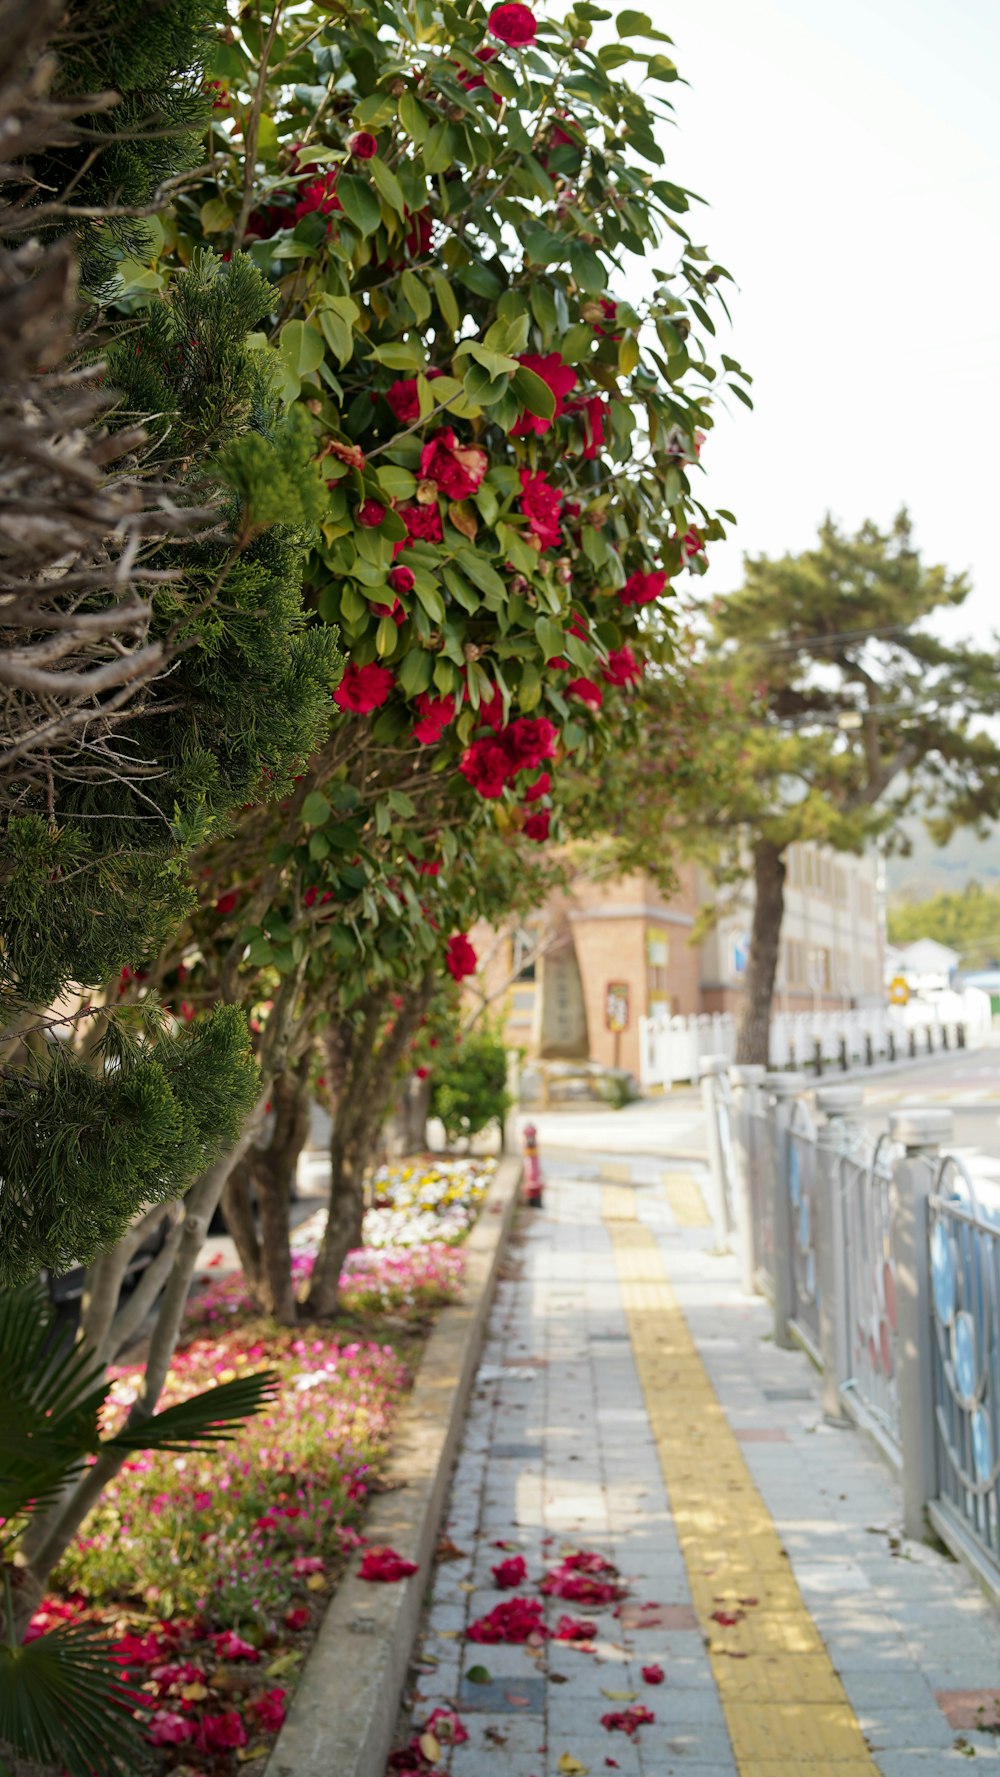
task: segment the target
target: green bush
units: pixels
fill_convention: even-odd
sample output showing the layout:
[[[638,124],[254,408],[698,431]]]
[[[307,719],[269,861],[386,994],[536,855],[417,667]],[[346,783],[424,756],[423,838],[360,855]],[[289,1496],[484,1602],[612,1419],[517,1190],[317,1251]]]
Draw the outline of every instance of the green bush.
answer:
[[[501,1130],[512,1101],[507,1090],[507,1052],[496,1031],[482,1029],[457,1039],[439,1068],[432,1091],[431,1114],[442,1120],[449,1144],[461,1137],[471,1138],[495,1122]]]

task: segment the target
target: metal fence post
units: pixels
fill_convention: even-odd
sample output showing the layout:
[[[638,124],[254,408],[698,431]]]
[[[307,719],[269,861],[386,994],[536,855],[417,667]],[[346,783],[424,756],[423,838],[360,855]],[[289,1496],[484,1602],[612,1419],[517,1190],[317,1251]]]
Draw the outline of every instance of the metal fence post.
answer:
[[[734,1145],[735,1161],[734,1202],[736,1218],[736,1234],[741,1286],[746,1294],[754,1293],[759,1257],[756,1251],[751,1198],[751,1170],[754,1160],[749,1131],[749,1118],[756,1113],[758,1096],[766,1075],[766,1068],[762,1065],[733,1065],[728,1070],[734,1098]]]
[[[826,1420],[842,1424],[847,1422],[839,1387],[849,1374],[849,1332],[847,1324],[846,1237],[841,1158],[844,1149],[846,1121],[856,1117],[863,1105],[863,1089],[860,1084],[821,1088],[816,1093],[817,1110],[825,1118],[817,1133],[820,1220],[820,1244],[817,1256],[820,1293],[820,1344],[823,1363],[823,1409]]]
[[[728,1202],[732,1192],[732,1179],[727,1192],[727,1169],[731,1168],[733,1159],[732,1150],[723,1139],[722,1116],[728,1116],[728,1107],[721,1104],[721,1077],[726,1071],[728,1065],[724,1056],[714,1054],[703,1056],[701,1063],[701,1090],[707,1125],[707,1140],[711,1186],[710,1209],[718,1249],[727,1249],[731,1229]]]
[[[952,1138],[953,1118],[946,1108],[892,1112],[889,1120],[892,1139],[903,1146],[905,1153],[894,1169],[892,1193],[892,1218],[897,1290],[898,1388],[903,1497],[904,1534],[921,1541],[926,1535],[926,1506],[937,1493],[931,1353],[932,1326],[928,1253],[927,1201],[934,1181],[931,1161]]]
[[[791,1349],[796,1345],[788,1329],[793,1309],[794,1290],[793,1275],[793,1244],[794,1234],[788,1183],[788,1129],[793,1101],[808,1089],[809,1082],[803,1073],[786,1072],[768,1076],[767,1087],[775,1100],[775,1165],[772,1183],[773,1200],[774,1256],[774,1338],[778,1348]]]

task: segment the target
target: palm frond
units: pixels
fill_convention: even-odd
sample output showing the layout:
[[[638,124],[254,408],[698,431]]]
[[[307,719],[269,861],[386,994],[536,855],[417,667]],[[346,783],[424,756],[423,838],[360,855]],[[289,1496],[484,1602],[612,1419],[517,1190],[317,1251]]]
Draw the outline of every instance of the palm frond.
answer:
[[[183,1451],[198,1443],[231,1439],[237,1433],[242,1422],[260,1412],[276,1394],[280,1381],[274,1371],[260,1371],[205,1390],[166,1409],[153,1417],[136,1419],[102,1444],[119,1449],[158,1449]]]
[[[0,1738],[19,1756],[70,1773],[70,1777],[119,1777],[135,1772],[142,1760],[142,1743],[131,1715],[134,1706],[111,1664],[110,1642],[90,1625],[67,1624],[17,1648],[0,1642]]]

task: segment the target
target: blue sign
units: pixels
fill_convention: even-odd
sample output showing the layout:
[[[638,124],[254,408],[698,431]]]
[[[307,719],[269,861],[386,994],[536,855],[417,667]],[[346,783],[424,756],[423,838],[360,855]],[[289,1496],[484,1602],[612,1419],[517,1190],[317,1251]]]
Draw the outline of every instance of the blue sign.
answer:
[[[732,945],[733,970],[736,975],[740,976],[745,974],[747,967],[750,949],[751,935],[749,931],[744,931],[733,938]]]

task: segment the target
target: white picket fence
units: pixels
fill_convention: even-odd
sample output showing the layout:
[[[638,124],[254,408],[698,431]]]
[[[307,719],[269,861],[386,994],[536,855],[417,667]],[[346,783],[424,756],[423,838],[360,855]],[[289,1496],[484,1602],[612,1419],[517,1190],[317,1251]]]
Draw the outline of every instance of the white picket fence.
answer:
[[[932,1000],[912,1000],[904,1007],[876,1007],[856,1010],[775,1014],[771,1023],[770,1064],[773,1068],[815,1066],[818,1060],[828,1068],[870,1064],[966,1045],[973,1048],[985,1040],[992,1023],[989,995],[973,988],[960,993],[946,991]],[[639,1020],[640,1081],[643,1088],[668,1087],[677,1082],[699,1082],[706,1056],[718,1056],[731,1061],[735,1055],[736,1023],[732,1015],[719,1013],[684,1016],[661,1013]]]

